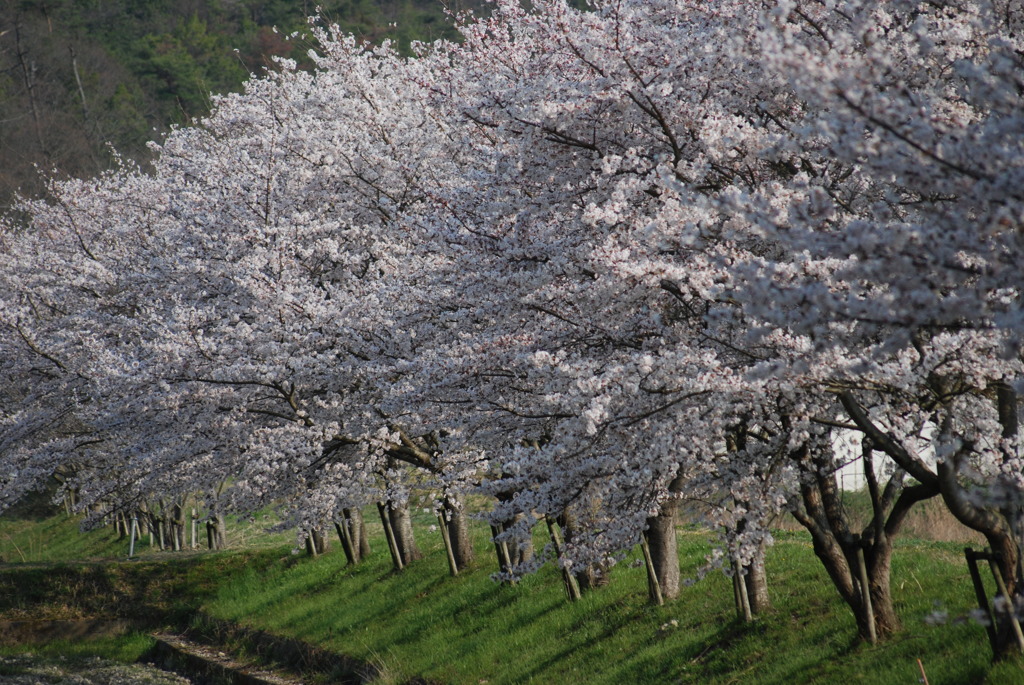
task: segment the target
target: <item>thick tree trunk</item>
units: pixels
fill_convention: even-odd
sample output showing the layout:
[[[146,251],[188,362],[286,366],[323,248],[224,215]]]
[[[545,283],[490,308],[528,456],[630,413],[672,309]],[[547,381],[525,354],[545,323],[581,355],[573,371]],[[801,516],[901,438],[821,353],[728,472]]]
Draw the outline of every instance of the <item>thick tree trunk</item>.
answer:
[[[222,514],[210,515],[206,523],[208,546],[209,550],[220,550],[226,548],[226,527],[225,520]]]
[[[370,555],[372,551],[364,518],[361,510],[357,508],[347,510],[352,528],[352,535],[354,540],[358,540],[359,558],[364,559]]]
[[[657,579],[662,597],[666,600],[678,599],[680,588],[680,572],[676,528],[678,500],[670,499],[665,501],[656,516],[648,518],[646,536],[651,558],[651,567]]]
[[[882,541],[876,541],[864,550],[864,558],[866,563],[871,607],[875,624],[875,632],[879,640],[883,639],[897,632],[900,628],[900,622],[895,612],[891,591],[891,560],[893,549],[892,541],[887,538]]]
[[[771,607],[766,572],[764,563],[765,559],[765,553],[764,544],[762,544],[751,563],[745,569],[744,579],[751,612],[755,615],[765,612]]]
[[[185,530],[184,509],[182,505],[176,502],[172,507],[170,525],[170,531],[172,543],[172,547],[174,551],[181,551],[185,546]]]
[[[444,514],[453,556],[458,570],[463,570],[469,567],[474,561],[474,550],[470,536],[468,520],[463,504],[459,499],[446,499]]]
[[[422,553],[416,544],[412,526],[412,519],[407,504],[397,508],[389,508],[388,513],[398,550],[401,556],[402,563],[406,566],[411,562],[422,558]]]
[[[515,566],[530,561],[533,557],[535,552],[533,540],[531,532],[527,532],[526,536],[517,537],[505,544],[508,549],[512,565]],[[526,518],[525,514],[519,513],[516,516],[512,523],[518,523]]]
[[[1004,582],[1006,594],[1010,604],[1024,601],[1024,572],[1021,568],[1019,541],[1010,522],[1016,520],[1021,515],[1014,504],[1002,509],[995,505],[979,506],[961,483],[961,468],[967,454],[959,452],[936,464],[936,470],[941,496],[950,511],[962,524],[984,535],[996,560],[993,566],[993,574],[998,572]],[[1012,386],[998,382],[995,386],[997,411],[1002,427],[1002,438],[1014,440],[1018,433],[1018,397]],[[1003,611],[996,615],[995,658],[999,660],[1024,650],[1009,612]],[[1006,462],[1011,464],[1016,455],[1010,452],[1005,455]]]

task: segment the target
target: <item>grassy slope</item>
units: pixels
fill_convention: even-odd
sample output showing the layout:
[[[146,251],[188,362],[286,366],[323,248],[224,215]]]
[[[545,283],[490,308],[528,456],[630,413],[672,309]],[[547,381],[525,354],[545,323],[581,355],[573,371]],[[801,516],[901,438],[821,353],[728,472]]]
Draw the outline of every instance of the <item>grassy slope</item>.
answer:
[[[345,569],[339,555],[297,560],[290,565],[248,570],[223,586],[206,608],[211,614],[297,637],[382,664],[406,676],[419,675],[451,683],[641,682],[730,683],[836,682],[847,678],[866,683],[916,682],[920,657],[933,684],[980,682],[989,674],[991,683],[1020,683],[1019,665],[990,672],[984,630],[970,622],[931,628],[923,621],[940,603],[953,617],[971,609],[969,580],[957,548],[947,544],[911,543],[903,545],[897,558],[894,590],[907,630],[889,643],[874,648],[854,643],[854,621],[838,600],[804,536],[793,533],[775,547],[768,560],[775,610],[748,626],[735,621],[729,583],[716,574],[685,590],[680,600],[661,609],[646,605],[643,568],[616,568],[612,584],[572,606],[565,601],[558,576],[551,570],[525,580],[517,587],[499,586],[488,579],[492,559],[481,555],[478,570],[457,579],[449,578],[439,548],[402,574],[392,574],[382,552],[358,568]],[[696,568],[710,549],[704,533],[687,530],[681,541],[684,568]]]
[[[729,582],[717,573],[683,591],[681,599],[661,609],[646,605],[644,570],[623,563],[614,570],[611,586],[589,594],[575,606],[565,601],[558,575],[551,568],[510,587],[489,580],[495,564],[480,526],[477,567],[455,579],[448,576],[438,534],[422,526],[418,538],[427,558],[395,575],[377,529],[373,531],[374,554],[359,567],[346,568],[340,549],[316,559],[289,554],[287,546],[258,552],[209,554],[154,562],[117,563],[99,567],[31,567],[13,563],[0,573],[0,617],[88,614],[111,602],[110,596],[143,598],[167,612],[200,606],[208,614],[295,637],[375,663],[396,678],[420,675],[448,683],[586,682],[591,683],[757,683],[917,682],[919,657],[932,684],[977,682],[1018,683],[1023,678],[1019,663],[990,668],[984,630],[968,621],[929,627],[923,618],[940,607],[955,618],[970,611],[973,596],[959,544],[908,541],[901,544],[894,563],[894,593],[906,630],[883,646],[871,647],[855,643],[853,619],[839,601],[803,534],[786,533],[769,555],[768,568],[775,609],[749,626],[735,621]],[[695,570],[710,549],[706,532],[681,530],[681,556],[685,569]],[[44,538],[68,550],[71,526],[56,519],[36,523],[55,526]],[[0,521],[0,542],[11,533],[11,522]],[[33,587],[31,596],[16,589]],[[112,537],[101,531],[89,536]]]

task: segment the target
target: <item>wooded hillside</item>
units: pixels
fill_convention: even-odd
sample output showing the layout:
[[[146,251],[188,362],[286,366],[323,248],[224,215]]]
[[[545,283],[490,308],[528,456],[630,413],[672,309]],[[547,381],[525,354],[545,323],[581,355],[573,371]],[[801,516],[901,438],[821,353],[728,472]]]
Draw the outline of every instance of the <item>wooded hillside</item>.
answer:
[[[457,9],[474,3],[433,0],[329,0],[317,3],[275,0],[6,0],[0,6],[0,208],[7,206],[15,190],[38,195],[44,184],[36,167],[74,176],[93,175],[110,166],[114,151],[127,158],[145,161],[147,141],[157,138],[172,125],[190,122],[209,112],[209,94],[238,90],[248,75],[266,67],[276,55],[303,59],[310,45],[301,36],[287,37],[304,29],[317,7],[345,30],[375,42],[390,37],[406,48],[413,39],[434,39],[449,31],[443,5]]]

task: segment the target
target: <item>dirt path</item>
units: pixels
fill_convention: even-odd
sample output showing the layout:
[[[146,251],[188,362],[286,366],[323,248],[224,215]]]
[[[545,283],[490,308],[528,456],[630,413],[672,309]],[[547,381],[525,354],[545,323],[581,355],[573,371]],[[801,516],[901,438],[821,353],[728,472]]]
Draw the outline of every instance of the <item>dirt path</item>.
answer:
[[[156,634],[157,645],[147,659],[161,668],[186,675],[193,683],[209,681],[237,685],[302,685],[303,681],[295,675],[276,670],[268,670],[213,647],[191,641],[181,635],[165,634]]]

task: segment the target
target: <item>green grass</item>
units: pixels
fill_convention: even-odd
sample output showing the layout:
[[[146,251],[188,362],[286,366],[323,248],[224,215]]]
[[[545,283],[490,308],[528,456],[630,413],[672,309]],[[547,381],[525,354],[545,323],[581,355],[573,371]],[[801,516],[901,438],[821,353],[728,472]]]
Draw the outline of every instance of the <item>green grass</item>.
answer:
[[[0,516],[0,563],[57,563],[69,561],[106,561],[127,558],[130,550],[128,539],[119,537],[111,525],[81,534],[79,528],[82,517],[55,513],[47,504],[47,495],[43,493],[28,498],[17,506]],[[249,549],[272,547],[291,543],[294,539],[293,532],[269,534],[265,530],[276,522],[269,513],[262,513],[253,520],[228,520],[228,547]],[[168,553],[162,552],[148,534],[136,540],[134,551],[137,558],[165,558]],[[198,537],[198,550],[206,546],[205,530],[201,524],[197,529]]]
[[[40,563],[76,560],[112,559],[119,556],[127,558],[128,548],[126,541],[122,543],[110,528],[87,535],[77,534],[78,518],[71,519],[61,514],[42,518],[33,516],[19,517],[5,517],[4,525],[0,529],[0,560],[10,563]]]
[[[42,644],[20,644],[0,646],[0,655],[7,656],[23,654],[32,654],[38,657],[49,658],[82,659],[99,657],[123,663],[135,663],[145,656],[153,647],[156,641],[152,636],[141,632],[131,632],[120,636],[106,636],[94,639],[70,641],[61,639]]]
[[[940,607],[955,619],[972,609],[972,593],[960,550],[951,544],[910,542],[900,546],[894,565],[894,595],[906,630],[892,640],[874,648],[856,642],[854,623],[811,551],[807,536],[787,533],[769,554],[768,567],[774,609],[750,625],[736,621],[729,582],[717,573],[684,590],[680,599],[661,609],[647,605],[643,568],[616,567],[611,585],[588,594],[577,605],[566,602],[558,575],[550,568],[513,586],[496,585],[488,577],[494,563],[481,545],[477,571],[449,578],[439,544],[421,534],[421,546],[431,545],[427,558],[396,575],[381,549],[360,567],[346,568],[339,554],[246,571],[223,585],[204,609],[212,615],[316,643],[402,672],[451,683],[641,682],[726,683],[832,683],[846,678],[865,683],[917,682],[919,657],[932,683],[1021,682],[1020,666],[991,670],[984,629],[965,620],[941,626],[928,626],[923,619]],[[687,530],[680,537],[684,569],[696,570],[710,550],[706,532]]]
[[[984,629],[962,618],[973,608],[973,595],[960,544],[912,540],[898,541],[893,570],[893,594],[905,629],[893,639],[874,647],[856,641],[853,617],[841,602],[802,532],[781,533],[766,562],[774,608],[748,625],[736,620],[729,581],[717,573],[684,590],[679,599],[660,609],[647,604],[644,570],[627,563],[614,567],[611,584],[572,604],[566,600],[558,572],[549,567],[511,587],[489,579],[496,566],[483,524],[476,524],[477,565],[453,579],[448,573],[439,534],[428,529],[429,516],[417,520],[418,541],[426,556],[400,573],[393,572],[380,530],[367,511],[374,553],[357,567],[346,567],[339,545],[317,559],[291,553],[290,544],[262,550],[164,557],[159,560],[85,565],[34,566],[15,564],[0,570],[0,617],[91,615],[117,601],[180,619],[194,611],[304,641],[375,664],[392,682],[419,676],[446,683],[836,683],[918,683],[920,658],[932,685],[987,682],[996,685],[1022,682],[1024,671],[1019,661],[992,667]],[[685,574],[693,574],[710,550],[709,534],[696,528],[680,529],[680,554]],[[924,619],[940,608],[951,617],[945,625],[929,626]],[[9,527],[0,520],[0,539]]]

